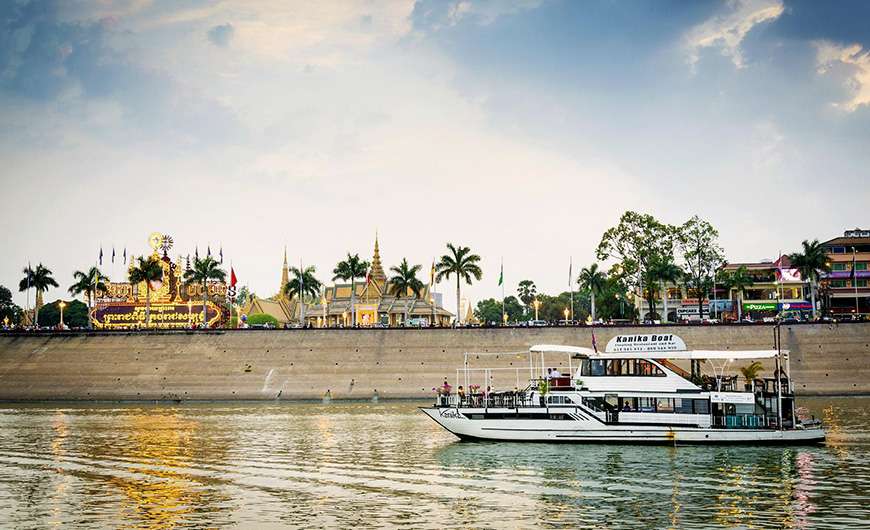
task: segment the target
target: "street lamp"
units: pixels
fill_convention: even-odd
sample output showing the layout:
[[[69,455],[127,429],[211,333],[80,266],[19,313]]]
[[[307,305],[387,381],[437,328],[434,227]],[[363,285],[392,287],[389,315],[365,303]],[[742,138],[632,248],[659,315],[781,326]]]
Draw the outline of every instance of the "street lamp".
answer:
[[[535,320],[538,320],[538,313],[541,303],[539,300],[535,299],[533,303],[535,310]]]
[[[187,304],[188,308],[188,327],[192,329],[192,301],[188,300]]]
[[[506,312],[504,315],[503,313],[503,322],[504,326],[507,326],[508,318],[508,316]]]
[[[565,317],[566,325],[568,325],[568,323],[569,309],[566,307],[563,312]]]
[[[62,330],[64,329],[63,312],[65,305],[66,307],[66,302],[60,301],[58,305],[59,305],[60,311],[60,329]]]

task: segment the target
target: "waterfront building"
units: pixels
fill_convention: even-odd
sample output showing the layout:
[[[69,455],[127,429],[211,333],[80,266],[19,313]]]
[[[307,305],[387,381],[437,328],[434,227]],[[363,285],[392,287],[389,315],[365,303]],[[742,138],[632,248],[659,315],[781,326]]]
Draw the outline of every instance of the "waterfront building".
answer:
[[[820,275],[820,291],[830,312],[835,315],[870,314],[870,290],[868,283],[870,276],[870,230],[857,228],[852,230],[846,230],[843,235],[821,243],[826,251],[831,271]]]
[[[410,321],[417,325],[449,326],[454,315],[443,308],[441,294],[434,292],[434,286],[431,281],[423,287],[418,298],[411,290],[403,293],[395,293],[390,287],[381,260],[377,236],[374,243],[374,250],[369,272],[366,279],[355,285],[355,296],[351,296],[352,284],[336,284],[324,288],[319,301],[311,304],[305,304],[305,324],[314,327],[352,327],[352,313],[355,306],[358,326],[366,327],[379,326],[401,326]]]
[[[741,292],[736,289],[727,289],[727,298],[741,304],[742,316],[757,320],[769,319],[779,315],[796,315],[804,319],[812,318],[812,304],[809,300],[809,285],[801,276],[799,271],[793,268],[788,256],[784,255],[776,260],[763,260],[759,262],[741,263],[729,263],[721,267],[723,271],[733,273],[741,267],[745,268],[753,283]],[[735,305],[730,315],[731,318],[737,318]],[[724,288],[717,293],[726,293]]]

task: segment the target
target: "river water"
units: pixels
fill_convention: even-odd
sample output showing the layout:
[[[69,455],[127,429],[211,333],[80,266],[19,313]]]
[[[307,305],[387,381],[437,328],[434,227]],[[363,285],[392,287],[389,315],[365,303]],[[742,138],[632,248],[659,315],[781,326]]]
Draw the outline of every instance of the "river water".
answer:
[[[870,528],[870,398],[802,399],[802,403],[830,427],[830,443],[819,447],[681,447],[483,443],[460,443],[417,410],[420,402],[226,403],[168,405],[116,404],[0,404],[0,528],[43,528],[56,526],[156,528],[237,526],[242,528],[407,526],[415,528],[476,527],[707,528],[716,527],[829,528]]]

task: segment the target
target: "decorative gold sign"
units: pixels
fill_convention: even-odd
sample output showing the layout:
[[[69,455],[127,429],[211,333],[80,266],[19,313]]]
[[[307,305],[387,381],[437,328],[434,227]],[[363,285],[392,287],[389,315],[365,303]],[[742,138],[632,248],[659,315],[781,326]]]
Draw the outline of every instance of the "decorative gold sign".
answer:
[[[91,312],[95,328],[102,329],[119,329],[142,328],[146,327],[146,307],[144,303],[112,303],[98,306]],[[184,304],[153,303],[150,308],[150,323],[148,327],[164,328],[187,328],[192,326],[203,327],[202,302],[189,306]],[[206,315],[207,321],[206,327],[214,326],[221,320],[222,312],[218,306],[209,301],[207,305]]]

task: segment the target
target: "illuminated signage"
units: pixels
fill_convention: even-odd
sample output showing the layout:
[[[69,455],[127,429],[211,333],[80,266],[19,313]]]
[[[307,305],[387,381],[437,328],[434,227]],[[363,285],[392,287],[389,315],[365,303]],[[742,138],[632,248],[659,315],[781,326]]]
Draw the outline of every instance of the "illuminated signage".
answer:
[[[96,328],[121,329],[146,327],[146,305],[142,303],[112,303],[98,305],[91,314]],[[168,328],[187,328],[193,326],[202,327],[203,321],[202,302],[190,305],[184,304],[152,303],[150,309],[150,322],[147,327]],[[206,311],[207,327],[211,327],[220,321],[222,314],[221,309],[212,302],[207,302]]]

